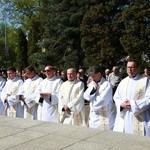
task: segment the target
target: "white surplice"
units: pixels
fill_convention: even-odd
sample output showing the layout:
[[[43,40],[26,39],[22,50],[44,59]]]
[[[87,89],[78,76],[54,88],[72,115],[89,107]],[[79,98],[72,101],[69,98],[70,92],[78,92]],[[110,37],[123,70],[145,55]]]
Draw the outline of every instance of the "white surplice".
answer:
[[[135,126],[134,118],[139,115],[142,117],[142,121],[144,129],[144,135],[149,136],[150,136],[150,80],[147,79],[147,84],[146,82],[145,87],[144,96],[139,99],[138,100],[134,99],[136,94],[136,89],[141,86],[139,85],[138,84],[139,80],[141,80],[141,79],[140,75],[137,75],[137,76],[133,78],[127,77],[121,81],[116,91],[114,96],[114,100],[116,104],[117,110],[117,114],[115,122],[114,131],[116,131],[128,133],[135,134],[134,132],[136,127]],[[127,100],[125,99],[130,100],[131,108],[132,109],[126,109],[120,110],[120,105],[123,101]]]
[[[19,94],[23,95],[24,97],[25,104],[24,107],[24,118],[37,119],[37,109],[38,105],[35,100],[36,98],[36,94],[34,93],[36,89],[43,80],[42,78],[37,75],[36,76],[32,78],[28,78],[27,81],[26,79],[20,91],[19,90]]]
[[[23,84],[23,80],[21,78],[16,76],[16,77],[12,79],[8,79],[6,82],[6,84],[3,89],[1,93],[1,99],[5,107],[4,114],[5,112],[5,115],[13,117],[19,117],[23,118],[23,113],[24,113],[23,109],[24,111],[22,104],[21,106],[21,101],[19,100],[18,93],[19,89],[21,88]],[[9,96],[7,102],[8,103],[5,103],[5,99],[8,94]]]
[[[59,100],[58,107],[59,105],[60,122],[65,124],[78,125],[86,126],[85,119],[85,113],[83,108],[84,106],[84,100],[83,96],[84,90],[84,86],[83,82],[82,82],[78,80],[73,80],[75,81],[67,81],[62,84],[60,89],[59,96]],[[70,108],[71,112],[71,114],[67,114],[66,112],[62,111],[62,110],[65,104],[66,105]]]
[[[51,122],[58,122],[58,93],[61,85],[63,81],[59,78],[55,76],[51,78],[48,78],[44,79],[38,87],[35,92],[36,94],[36,102],[39,103],[39,108],[40,107],[42,107],[37,109],[39,109],[38,114],[38,120],[46,121]],[[40,97],[40,93],[49,93],[51,94],[51,98],[47,98],[43,99],[43,103],[42,104],[40,103],[39,102]]]
[[[1,94],[2,90],[4,87],[6,83],[6,81],[1,75],[0,78],[0,115],[2,115],[4,111],[4,105],[2,101],[1,100]]]
[[[101,81],[99,83],[98,81],[98,86],[95,93],[91,93],[94,87],[92,83],[89,84],[88,88],[84,93],[84,99],[87,99],[85,100],[90,101],[90,106],[89,123],[89,127],[94,128],[99,128],[103,130],[107,129],[111,129],[113,125],[115,119],[112,112],[113,111],[112,106],[113,108],[112,95],[112,87],[110,83],[104,78],[102,77]]]

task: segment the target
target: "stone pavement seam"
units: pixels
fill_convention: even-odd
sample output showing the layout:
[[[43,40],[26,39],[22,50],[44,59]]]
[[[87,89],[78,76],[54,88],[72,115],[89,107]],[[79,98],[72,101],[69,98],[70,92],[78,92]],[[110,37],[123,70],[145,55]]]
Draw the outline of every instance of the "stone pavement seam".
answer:
[[[22,131],[15,133],[7,135],[7,136],[0,137],[0,139],[3,139],[10,136],[16,135],[16,134],[25,132],[26,131]]]
[[[85,138],[80,140],[80,141],[73,143],[62,148],[59,150],[62,150],[69,147],[78,143],[80,143],[87,140],[87,139],[91,139],[90,138],[95,136],[100,134],[99,133],[98,131],[98,133]],[[92,143],[96,143],[98,142],[94,142]],[[102,132],[106,132],[104,131],[102,131]],[[100,132],[101,132],[101,131],[100,131]]]
[[[27,144],[38,139],[40,139],[48,135],[49,135],[51,134],[47,134],[33,139],[31,139],[22,143],[18,144],[14,146],[11,146],[11,148],[7,148],[4,150],[7,150],[20,146],[24,144]],[[11,134],[13,135],[5,136],[7,137],[18,134],[25,132],[27,131],[22,131],[24,132],[18,132],[15,134]],[[0,139],[1,139],[1,138],[0,137]]]

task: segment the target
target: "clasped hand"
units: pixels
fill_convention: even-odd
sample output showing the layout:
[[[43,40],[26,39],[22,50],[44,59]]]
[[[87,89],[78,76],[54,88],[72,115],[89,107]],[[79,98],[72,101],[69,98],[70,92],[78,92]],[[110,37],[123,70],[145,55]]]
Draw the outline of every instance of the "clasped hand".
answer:
[[[97,89],[98,84],[93,80],[92,79],[91,83],[95,90],[96,89]]]
[[[121,102],[121,107],[123,107],[125,109],[130,109],[131,108],[130,101],[129,100],[125,100],[122,104]]]
[[[71,111],[70,108],[66,105],[64,105],[63,110],[69,114],[70,115],[71,115]]]
[[[40,93],[40,97],[43,98],[50,98],[51,96],[51,94],[49,93]]]

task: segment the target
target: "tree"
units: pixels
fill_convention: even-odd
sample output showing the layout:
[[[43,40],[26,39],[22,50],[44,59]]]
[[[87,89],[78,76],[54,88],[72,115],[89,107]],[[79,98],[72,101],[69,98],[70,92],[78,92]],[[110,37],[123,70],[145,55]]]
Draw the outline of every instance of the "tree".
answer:
[[[35,66],[36,64],[37,58],[35,57],[34,59],[33,55],[36,53],[40,53],[42,49],[39,47],[38,42],[41,38],[41,34],[40,27],[41,26],[39,22],[38,17],[32,16],[31,20],[30,21],[30,26],[28,36],[28,49],[27,53],[28,59],[28,64],[31,65]]]
[[[1,31],[0,34],[0,50],[1,48],[0,55],[0,61],[1,67],[5,67],[5,68],[11,65],[14,65],[15,59],[16,61],[15,45],[16,41],[15,40],[15,29],[7,24],[8,23],[3,24],[5,23],[1,23],[0,26]]]
[[[24,29],[28,30],[28,23],[30,23],[30,20],[33,15],[37,14],[38,10],[37,8],[38,8],[40,4],[40,0],[39,1],[37,0],[24,0],[26,1],[21,0],[17,1],[19,0],[1,0],[0,2],[2,7],[1,10],[4,17],[7,18],[8,22],[9,22],[16,27],[20,26],[26,28]]]
[[[89,9],[86,13],[83,19],[81,26],[81,44],[83,49],[85,53],[85,62],[86,66],[95,65],[102,65],[107,68],[111,68],[114,65],[116,65],[116,62],[120,60],[125,54],[125,53],[119,39],[121,34],[121,30],[119,25],[118,24],[117,20],[119,13],[121,13],[124,8],[126,1],[122,1],[109,0],[105,1],[97,1],[93,3],[89,3]]]
[[[5,46],[5,25],[4,24],[0,24],[0,61],[1,67],[4,66],[5,54],[4,50]]]
[[[18,34],[17,39],[17,43],[18,41],[17,46],[17,50],[16,48],[17,52],[17,56],[16,65],[18,70],[21,71],[28,65],[27,60],[28,57],[27,56],[28,48],[27,50],[27,45],[28,43],[25,35],[21,29],[18,29],[17,32],[17,36]]]
[[[83,60],[84,55],[83,51],[81,47],[80,38],[80,26],[84,13],[85,9],[84,8],[84,3],[82,2],[71,0],[72,1],[66,0],[58,0],[56,1],[52,0],[47,1],[49,0],[43,2],[43,7],[45,7],[41,10],[43,13],[44,18],[41,19],[42,25],[42,26],[44,30],[42,37],[43,37],[39,43],[41,46],[45,48],[47,53],[45,54],[48,54],[54,57],[53,59],[49,59],[49,63],[54,64],[58,66],[63,69],[72,66],[76,68],[83,64],[82,60]]]
[[[29,0],[23,1],[13,0],[15,1],[7,0],[3,0],[4,5],[3,6],[4,14],[10,19],[14,26],[16,28],[20,27],[28,41],[28,62],[36,67],[41,69],[48,64],[59,66],[59,69],[64,69],[71,66],[77,69],[81,66],[87,68],[92,65],[102,65],[106,68],[110,68],[115,65],[118,64],[122,65],[122,60],[128,56],[137,58],[140,62],[145,63],[145,62],[149,63],[150,59],[150,31],[149,24],[150,26],[149,1],[145,0],[136,1],[134,0],[120,0],[122,1],[114,0],[81,0],[83,1],[75,0]],[[16,49],[17,45],[11,45],[10,52],[17,53]],[[9,41],[13,44],[13,39]]]
[[[24,65],[28,65],[27,64],[28,55],[30,55],[33,53],[37,52],[39,48],[37,46],[37,41],[38,41],[36,37],[37,37],[38,30],[34,29],[36,27],[34,23],[37,23],[33,20],[35,20],[33,16],[35,16],[38,14],[38,10],[40,5],[40,0],[39,1],[35,0],[29,0],[23,1],[13,0],[15,1],[8,0],[5,0],[1,1],[3,7],[1,8],[4,16],[12,27],[16,27],[14,28],[18,29],[18,35],[19,33],[20,37],[17,36],[19,41],[15,41],[13,40],[10,42],[14,43],[15,48],[13,49],[12,50],[17,53],[18,58],[21,58],[20,60],[18,59],[17,60],[14,64],[20,68],[18,69],[23,69]],[[29,39],[29,44],[27,49],[27,43],[26,39]],[[23,53],[26,52],[26,54],[24,56],[27,58],[23,58],[22,53]],[[21,62],[21,61],[25,61],[26,62]],[[27,51],[29,48],[29,52]],[[18,43],[20,44],[15,44]],[[21,38],[23,39],[20,39]],[[24,45],[21,45],[22,44]]]
[[[128,8],[123,11],[119,18],[121,24],[122,23],[124,26],[124,30],[121,32],[123,33],[121,37],[120,38],[121,43],[124,49],[128,54],[129,56],[137,59],[141,62],[145,61],[144,60],[144,56],[146,58],[147,56],[147,61],[150,60],[150,50],[149,52],[150,46],[150,15],[149,11],[150,5],[149,1],[143,0],[139,1],[133,1]]]

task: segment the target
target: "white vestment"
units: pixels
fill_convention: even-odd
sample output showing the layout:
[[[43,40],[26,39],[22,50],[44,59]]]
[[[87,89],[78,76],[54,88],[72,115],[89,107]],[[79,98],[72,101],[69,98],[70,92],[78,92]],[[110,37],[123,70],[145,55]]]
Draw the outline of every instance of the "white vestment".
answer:
[[[84,107],[84,100],[83,96],[84,90],[84,83],[78,80],[73,80],[75,81],[67,81],[62,84],[60,88],[59,96],[59,100],[58,107],[59,105],[60,122],[65,124],[78,125],[86,126],[85,119],[85,115],[83,107]],[[65,105],[66,105],[70,108],[71,112],[71,114],[69,114],[63,111],[64,104]]]
[[[84,99],[90,101],[90,106],[89,123],[89,127],[94,128],[99,128],[103,130],[107,129],[111,129],[113,125],[114,120],[115,120],[114,116],[113,116],[111,111],[112,111],[113,104],[112,99],[112,87],[110,83],[104,78],[102,77],[101,81],[99,83],[98,81],[98,86],[95,92],[93,93],[91,93],[94,89],[92,82],[89,84],[88,88],[84,93]]]
[[[3,89],[1,95],[1,99],[3,102],[5,106],[5,110],[4,110],[5,115],[12,117],[18,117],[23,118],[23,112],[24,114],[23,107],[21,104],[21,101],[19,100],[18,93],[19,89],[21,88],[23,84],[23,80],[19,77],[16,76],[16,77],[12,79],[8,79],[6,82],[6,84]],[[9,95],[8,98],[7,103],[5,103],[5,99],[7,95]]]
[[[24,106],[24,118],[37,119],[37,109],[38,105],[35,100],[36,98],[36,94],[34,93],[36,89],[42,81],[43,79],[37,75],[33,78],[29,78],[26,80],[25,81],[23,85],[21,90],[20,90],[19,94],[24,96],[25,105]]]
[[[55,76],[49,79],[47,78],[42,81],[38,87],[35,92],[36,94],[36,102],[40,104],[38,105],[42,108],[39,108],[42,112],[39,111],[38,118],[38,120],[46,121],[51,122],[58,122],[58,93],[61,85],[63,81],[59,78]],[[52,98],[47,98],[43,99],[43,103],[39,103],[40,96],[40,93],[50,93],[51,97]]]
[[[136,118],[134,117],[140,116],[142,117],[143,129],[144,127],[143,131],[145,132],[144,135],[149,136],[150,136],[150,80],[146,79],[147,83],[145,81],[145,88],[144,92],[143,97],[139,97],[139,99],[135,99],[135,95],[139,94],[141,93],[136,93],[137,91],[135,90],[141,87],[138,84],[141,79],[140,75],[135,76],[137,77],[131,78],[127,77],[121,81],[118,87],[114,96],[114,100],[117,108],[117,114],[114,127],[114,131],[116,131],[128,133],[135,134],[135,128],[136,128],[134,119]],[[131,105],[131,109],[125,109],[121,110],[120,108],[120,104],[125,100],[129,100]],[[142,90],[141,92],[143,92]]]
[[[1,75],[0,78],[0,115],[2,115],[4,111],[4,105],[2,101],[1,100],[1,94],[2,90],[4,87],[6,83],[6,81]]]

